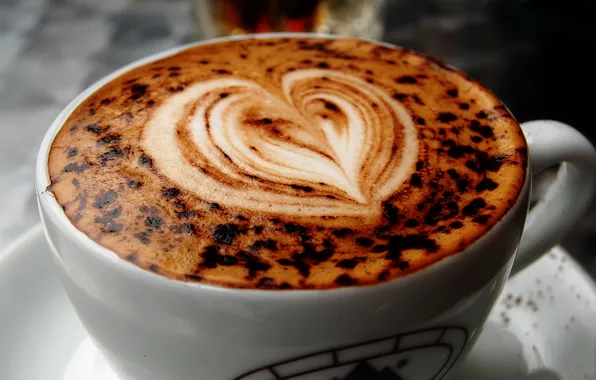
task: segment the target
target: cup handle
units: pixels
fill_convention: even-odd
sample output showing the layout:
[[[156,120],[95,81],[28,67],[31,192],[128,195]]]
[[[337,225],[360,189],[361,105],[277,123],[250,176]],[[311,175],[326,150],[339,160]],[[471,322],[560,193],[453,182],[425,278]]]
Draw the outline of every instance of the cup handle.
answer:
[[[544,169],[561,164],[556,179],[545,194],[528,214],[523,234],[512,270],[512,276],[533,262],[559,242],[573,227],[580,219],[590,204],[596,189],[596,152],[593,146],[583,135],[573,128],[563,123],[549,120],[538,120],[521,124],[529,149],[530,175],[534,176]]]

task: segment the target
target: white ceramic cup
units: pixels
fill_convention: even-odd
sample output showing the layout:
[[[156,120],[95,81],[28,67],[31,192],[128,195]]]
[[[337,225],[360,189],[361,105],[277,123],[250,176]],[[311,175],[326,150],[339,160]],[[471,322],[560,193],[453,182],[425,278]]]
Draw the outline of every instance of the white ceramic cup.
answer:
[[[82,322],[114,371],[124,380],[320,380],[387,379],[426,380],[443,378],[470,349],[499,295],[510,272],[522,269],[555,244],[578,220],[589,203],[596,188],[596,153],[585,137],[567,125],[553,121],[534,121],[522,125],[529,149],[527,177],[521,194],[502,220],[481,238],[461,252],[408,276],[377,285],[326,290],[268,291],[224,288],[198,283],[187,283],[169,279],[141,269],[94,242],[72,225],[50,191],[47,164],[49,150],[54,137],[72,111],[87,97],[107,82],[137,66],[174,54],[182,47],[140,60],[104,78],[77,97],[57,118],[45,136],[37,161],[36,182],[39,205],[43,225],[65,288]],[[555,183],[528,215],[532,174],[563,162]]]

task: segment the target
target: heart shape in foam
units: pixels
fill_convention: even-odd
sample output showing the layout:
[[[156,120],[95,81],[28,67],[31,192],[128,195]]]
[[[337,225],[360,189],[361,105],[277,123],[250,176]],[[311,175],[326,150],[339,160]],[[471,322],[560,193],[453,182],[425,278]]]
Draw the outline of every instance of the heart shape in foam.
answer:
[[[417,131],[407,110],[382,90],[357,77],[329,70],[305,69],[286,73],[277,88],[267,88],[251,80],[232,77],[221,78],[195,84],[172,96],[159,106],[144,131],[142,144],[157,169],[175,183],[206,201],[268,213],[288,214],[297,217],[346,217],[361,220],[377,220],[381,210],[381,202],[395,193],[414,170],[418,152]]]

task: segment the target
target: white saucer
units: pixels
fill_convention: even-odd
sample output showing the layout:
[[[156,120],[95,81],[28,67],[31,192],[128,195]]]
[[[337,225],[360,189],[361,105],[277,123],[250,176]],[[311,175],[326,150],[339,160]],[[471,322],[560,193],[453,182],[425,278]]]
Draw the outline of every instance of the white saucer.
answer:
[[[562,248],[557,247],[521,274],[510,280],[476,346],[453,378],[457,380],[519,380],[523,379],[542,380],[596,380],[596,287],[593,281]],[[63,290],[53,264],[40,226],[36,226],[0,254],[0,380],[116,380],[86,335]]]

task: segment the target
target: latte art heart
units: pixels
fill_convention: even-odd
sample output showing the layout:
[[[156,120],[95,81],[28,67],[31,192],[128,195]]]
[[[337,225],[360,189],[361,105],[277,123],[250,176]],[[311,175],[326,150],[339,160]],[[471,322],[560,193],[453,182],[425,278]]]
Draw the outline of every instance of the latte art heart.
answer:
[[[166,100],[157,110],[146,126],[142,138],[142,147],[152,159],[154,167],[173,182],[205,201],[262,212],[299,216],[344,217],[374,221],[380,216],[381,202],[394,193],[413,172],[418,154],[417,132],[412,119],[405,107],[378,88],[355,76],[330,70],[302,69],[283,74],[279,88],[268,89],[249,79],[227,77],[196,83]]]

